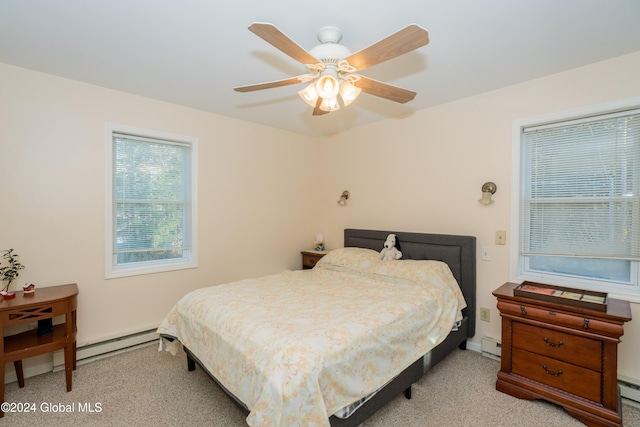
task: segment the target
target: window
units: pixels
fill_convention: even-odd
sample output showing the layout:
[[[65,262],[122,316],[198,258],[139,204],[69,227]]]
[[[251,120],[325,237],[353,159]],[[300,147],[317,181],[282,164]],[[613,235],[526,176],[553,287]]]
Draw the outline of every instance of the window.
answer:
[[[612,110],[591,111],[587,114],[568,114],[563,117],[533,119],[516,123],[513,128],[518,134],[519,167],[514,168],[519,174],[516,180],[518,206],[514,210],[517,214],[517,275],[521,278],[627,295],[640,294],[638,271],[640,263],[640,109],[637,101],[634,105]]]
[[[197,139],[183,136],[110,124],[106,124],[107,175],[106,226],[106,277],[110,278],[197,267],[196,244],[197,229],[196,212],[196,161]]]

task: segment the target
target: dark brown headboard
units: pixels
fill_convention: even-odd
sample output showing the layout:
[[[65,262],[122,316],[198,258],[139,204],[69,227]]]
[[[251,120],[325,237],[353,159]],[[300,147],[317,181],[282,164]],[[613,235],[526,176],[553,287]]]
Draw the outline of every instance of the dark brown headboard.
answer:
[[[476,289],[476,252],[475,248],[476,238],[471,236],[447,235],[353,229],[344,229],[344,247],[358,247],[381,251],[389,233],[396,234],[403,255],[402,259],[429,260],[436,260],[446,262],[458,282],[467,303],[467,308],[463,310],[463,315],[468,317],[469,327],[468,338],[472,337],[475,333]]]

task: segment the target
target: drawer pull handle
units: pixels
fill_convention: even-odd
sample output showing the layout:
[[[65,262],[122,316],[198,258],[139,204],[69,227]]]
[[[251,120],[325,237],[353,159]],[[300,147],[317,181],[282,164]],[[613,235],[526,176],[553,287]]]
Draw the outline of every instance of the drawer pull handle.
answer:
[[[562,374],[563,372],[561,369],[556,372],[549,371],[547,368],[547,365],[542,365],[542,367],[545,371],[548,374],[556,377]]]
[[[589,319],[586,319],[585,317],[583,327],[586,329],[590,328],[589,327]]]
[[[527,315],[525,308],[525,306],[521,305],[520,307],[522,315]]]
[[[552,311],[549,311],[549,315],[554,316],[556,315],[556,312]]]
[[[554,348],[558,348],[563,345],[563,341],[561,340],[556,344],[549,341],[547,337],[543,337],[544,342],[549,346]]]

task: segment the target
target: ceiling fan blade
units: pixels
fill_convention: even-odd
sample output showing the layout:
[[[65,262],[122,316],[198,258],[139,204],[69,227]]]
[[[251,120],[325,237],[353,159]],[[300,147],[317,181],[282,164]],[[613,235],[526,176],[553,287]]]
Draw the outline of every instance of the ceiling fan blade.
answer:
[[[313,64],[321,62],[292,40],[273,25],[268,23],[254,23],[249,26],[249,30],[289,56],[302,64]]]
[[[252,85],[235,87],[234,90],[240,92],[248,92],[278,87],[290,85],[299,83],[309,80],[304,78],[307,76],[298,76],[296,77],[274,81],[257,84]]]
[[[316,105],[313,111],[313,116],[317,116],[327,114],[330,112],[325,110],[320,109],[320,106],[323,100],[322,98],[318,97],[318,99],[316,103]]]
[[[412,24],[386,38],[355,53],[345,58],[352,66],[356,67],[359,71],[409,52],[429,43],[428,31],[418,25]]]
[[[365,92],[385,99],[400,103],[405,103],[414,99],[416,95],[416,92],[411,91],[384,83],[362,76],[359,80],[353,83],[353,85],[361,89]]]

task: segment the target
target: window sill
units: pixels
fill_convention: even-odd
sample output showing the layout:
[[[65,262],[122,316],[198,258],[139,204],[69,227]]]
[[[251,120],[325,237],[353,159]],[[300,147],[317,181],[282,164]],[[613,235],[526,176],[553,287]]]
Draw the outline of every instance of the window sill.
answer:
[[[173,271],[196,268],[199,266],[196,262],[183,262],[179,263],[156,264],[152,266],[147,266],[143,267],[139,266],[107,268],[105,275],[105,279],[111,279],[134,276],[159,273]]]

